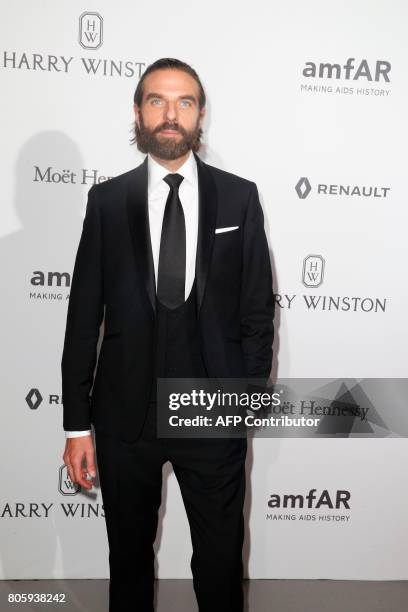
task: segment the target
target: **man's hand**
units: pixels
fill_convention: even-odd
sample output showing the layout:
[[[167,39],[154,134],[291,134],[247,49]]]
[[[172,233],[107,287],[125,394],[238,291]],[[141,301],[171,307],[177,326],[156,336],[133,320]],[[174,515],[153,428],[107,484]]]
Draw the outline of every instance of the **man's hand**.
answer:
[[[72,482],[76,483],[87,489],[91,489],[93,485],[91,480],[86,479],[87,474],[93,478],[96,478],[95,457],[92,435],[85,435],[80,437],[68,438],[66,444],[63,460],[68,469],[69,476]]]

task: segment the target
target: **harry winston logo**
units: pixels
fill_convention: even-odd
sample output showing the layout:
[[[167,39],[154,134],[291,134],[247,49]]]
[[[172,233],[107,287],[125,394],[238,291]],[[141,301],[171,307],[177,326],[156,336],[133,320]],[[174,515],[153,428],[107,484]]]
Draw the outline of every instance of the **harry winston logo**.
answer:
[[[98,49],[103,44],[103,20],[100,14],[95,12],[85,12],[80,15],[79,22],[79,44],[85,49]]]
[[[303,265],[302,280],[303,284],[307,287],[317,287],[321,285],[323,281],[325,261],[321,255],[308,255],[303,261]]]
[[[34,410],[38,408],[43,400],[43,398],[41,394],[38,389],[37,389],[32,388],[29,392],[25,398],[26,401],[30,409]]]
[[[295,187],[295,189],[300,199],[305,199],[309,194],[311,190],[311,186],[309,181],[306,177],[302,177],[298,182]]]
[[[81,486],[78,484],[73,482],[70,478],[68,473],[68,469],[66,465],[62,465],[59,469],[59,484],[58,489],[61,494],[67,496],[72,496],[77,494],[81,490]]]

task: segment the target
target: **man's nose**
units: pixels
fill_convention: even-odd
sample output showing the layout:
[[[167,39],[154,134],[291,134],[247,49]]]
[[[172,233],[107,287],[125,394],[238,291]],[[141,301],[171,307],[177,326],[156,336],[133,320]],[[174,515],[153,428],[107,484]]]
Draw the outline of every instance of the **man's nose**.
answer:
[[[166,105],[165,110],[165,117],[167,121],[171,121],[172,122],[176,121],[177,117],[177,112],[176,105],[170,102]]]

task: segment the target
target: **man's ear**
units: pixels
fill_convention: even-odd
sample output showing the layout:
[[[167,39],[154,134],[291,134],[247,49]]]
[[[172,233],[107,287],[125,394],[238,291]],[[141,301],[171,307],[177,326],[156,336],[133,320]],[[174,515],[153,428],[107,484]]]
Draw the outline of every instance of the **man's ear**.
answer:
[[[140,107],[136,104],[134,104],[133,107],[135,118],[136,123],[139,128],[140,126]]]
[[[204,108],[200,109],[199,116],[200,127],[202,128],[202,126],[204,119],[206,111],[206,107],[202,107]]]

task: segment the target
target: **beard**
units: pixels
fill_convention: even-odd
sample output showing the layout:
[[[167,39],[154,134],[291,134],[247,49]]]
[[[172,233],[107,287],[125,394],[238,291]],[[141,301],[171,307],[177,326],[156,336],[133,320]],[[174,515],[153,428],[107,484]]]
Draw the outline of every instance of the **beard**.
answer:
[[[145,126],[142,115],[140,113],[140,128],[135,122],[135,134],[133,142],[136,142],[138,149],[143,153],[149,153],[161,159],[170,160],[176,159],[184,155],[190,150],[197,152],[200,147],[200,140],[202,133],[198,118],[196,124],[192,131],[188,131],[176,122],[164,122],[152,130]],[[181,134],[182,138],[167,137],[160,135],[160,131],[164,129],[172,129]]]

